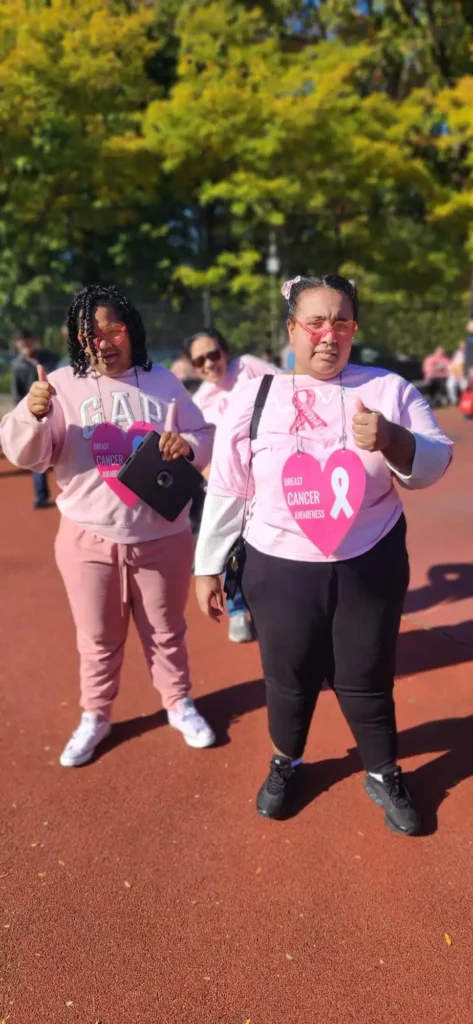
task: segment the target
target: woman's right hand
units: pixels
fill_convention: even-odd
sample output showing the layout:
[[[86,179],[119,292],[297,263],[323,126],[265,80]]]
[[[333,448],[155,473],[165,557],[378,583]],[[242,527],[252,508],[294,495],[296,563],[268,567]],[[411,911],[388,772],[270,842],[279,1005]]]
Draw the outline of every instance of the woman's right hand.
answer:
[[[218,622],[222,615],[224,610],[223,591],[220,576],[198,576],[196,579],[196,594],[199,606],[204,615]]]
[[[51,407],[51,398],[57,394],[55,388],[48,382],[45,369],[40,365],[38,365],[38,381],[34,382],[29,390],[27,403],[29,411],[38,419],[41,419],[47,415]]]

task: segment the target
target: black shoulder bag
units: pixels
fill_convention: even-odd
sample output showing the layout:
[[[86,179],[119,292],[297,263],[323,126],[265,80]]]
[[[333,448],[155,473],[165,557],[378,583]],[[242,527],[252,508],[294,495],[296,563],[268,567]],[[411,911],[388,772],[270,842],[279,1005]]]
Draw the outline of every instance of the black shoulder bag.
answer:
[[[233,600],[237,591],[241,588],[242,577],[246,556],[245,542],[243,535],[245,526],[248,494],[251,471],[252,457],[250,447],[250,458],[248,470],[246,493],[240,535],[234,543],[227,557],[224,570],[225,574],[224,591],[228,599]],[[250,426],[250,444],[256,439],[261,417],[273,379],[273,375],[267,374],[262,377],[255,403]]]

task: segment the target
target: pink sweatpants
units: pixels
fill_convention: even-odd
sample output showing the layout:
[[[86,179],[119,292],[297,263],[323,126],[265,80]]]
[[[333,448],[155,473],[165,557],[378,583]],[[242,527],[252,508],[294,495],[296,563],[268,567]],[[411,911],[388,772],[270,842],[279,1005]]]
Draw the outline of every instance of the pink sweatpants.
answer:
[[[83,709],[109,715],[118,690],[131,611],[141,639],[154,686],[160,692],[164,707],[169,710],[190,691],[187,651],[185,641],[186,624],[184,615],[191,577],[194,544],[190,532],[185,531],[174,536],[140,544],[120,545],[83,529],[63,516],[55,543],[56,561],[64,582],[77,632],[77,641],[80,660],[81,704]]]

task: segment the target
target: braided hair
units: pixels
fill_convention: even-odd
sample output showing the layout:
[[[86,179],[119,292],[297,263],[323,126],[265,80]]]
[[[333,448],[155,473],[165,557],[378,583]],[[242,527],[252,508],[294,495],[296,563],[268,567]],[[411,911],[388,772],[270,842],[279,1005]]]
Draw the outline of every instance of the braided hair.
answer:
[[[91,352],[95,352],[94,335],[94,313],[98,306],[106,306],[112,308],[122,324],[126,326],[130,340],[133,366],[138,366],[147,372],[151,369],[152,363],[147,353],[145,328],[139,312],[123,293],[116,286],[88,285],[77,292],[72,302],[67,315],[68,349],[72,368],[75,375],[85,376],[90,366],[90,358],[79,338],[79,333],[86,343]]]

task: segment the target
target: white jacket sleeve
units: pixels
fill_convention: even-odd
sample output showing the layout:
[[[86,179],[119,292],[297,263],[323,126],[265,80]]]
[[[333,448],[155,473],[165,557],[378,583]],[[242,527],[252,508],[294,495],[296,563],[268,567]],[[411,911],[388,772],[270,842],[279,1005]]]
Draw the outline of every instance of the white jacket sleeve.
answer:
[[[453,457],[453,442],[441,429],[431,408],[414,386],[410,384],[404,384],[400,398],[399,423],[413,434],[415,441],[415,451],[411,475],[407,476],[402,474],[394,467],[388,463],[390,469],[402,485],[409,489],[423,489],[435,484],[445,473]]]
[[[250,426],[256,397],[261,381],[260,377],[247,382],[238,392],[233,394],[227,410],[217,428],[207,492],[195,557],[195,575],[216,575],[222,572],[230,549],[242,530],[246,500],[251,500],[254,490],[251,468]]]
[[[223,572],[229,551],[241,532],[243,522],[245,502],[242,498],[223,497],[218,495],[207,494],[205,502],[195,556],[195,567],[194,571],[196,576],[209,575],[217,575]]]

